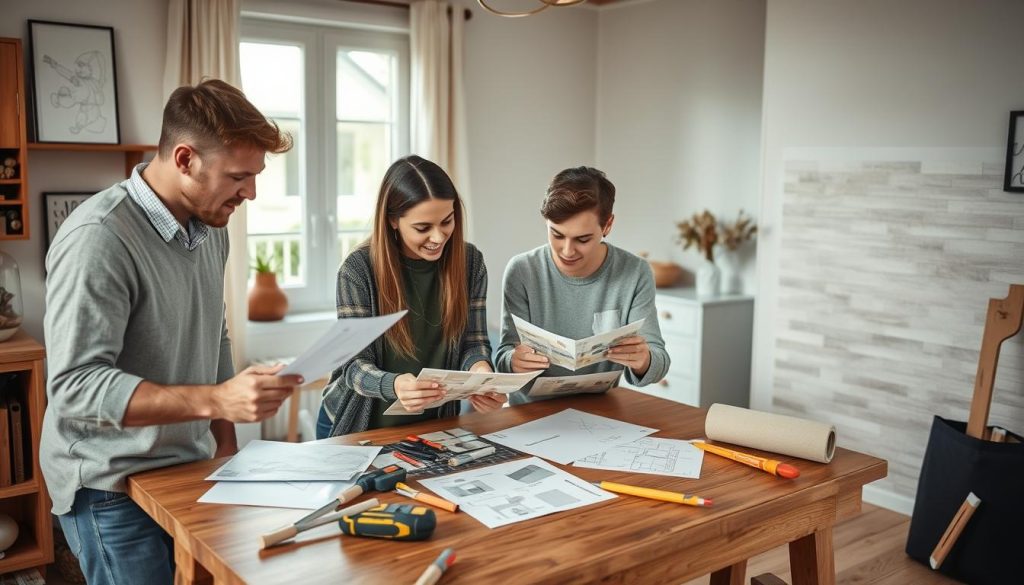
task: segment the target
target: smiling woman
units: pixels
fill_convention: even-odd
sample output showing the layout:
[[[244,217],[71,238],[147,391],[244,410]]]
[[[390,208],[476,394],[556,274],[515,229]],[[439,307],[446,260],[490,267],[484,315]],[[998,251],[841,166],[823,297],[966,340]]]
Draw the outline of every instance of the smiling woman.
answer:
[[[397,160],[386,172],[379,191],[370,239],[348,256],[337,273],[338,318],[374,316],[406,310],[410,313],[367,349],[332,374],[317,424],[317,439],[458,414],[459,401],[449,401],[438,408],[423,409],[445,395],[445,389],[435,382],[416,379],[422,368],[492,372],[485,314],[486,271],[480,251],[464,241],[464,212],[462,202],[449,176],[437,164],[414,155]],[[479,411],[496,410],[505,402],[503,394],[470,397],[471,404]],[[421,414],[397,417],[384,414],[396,398],[407,411]]]

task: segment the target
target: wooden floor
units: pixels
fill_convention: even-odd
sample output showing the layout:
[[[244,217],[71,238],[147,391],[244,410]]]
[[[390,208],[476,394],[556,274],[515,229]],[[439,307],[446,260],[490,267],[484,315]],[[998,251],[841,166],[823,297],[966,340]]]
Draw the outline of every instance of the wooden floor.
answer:
[[[909,517],[864,503],[862,514],[837,526],[834,531],[835,563],[837,575],[836,585],[953,585],[959,582],[937,573],[907,557],[904,551],[909,525]],[[747,584],[750,577],[770,572],[791,584],[787,547],[781,547],[757,556],[750,560],[747,569]],[[706,576],[689,582],[684,585],[707,585],[710,579]]]

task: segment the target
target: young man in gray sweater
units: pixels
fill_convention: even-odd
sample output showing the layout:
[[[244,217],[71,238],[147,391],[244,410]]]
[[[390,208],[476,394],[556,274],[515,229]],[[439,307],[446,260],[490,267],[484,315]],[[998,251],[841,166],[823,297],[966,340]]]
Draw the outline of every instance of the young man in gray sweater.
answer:
[[[44,417],[40,456],[44,477],[64,533],[90,584],[172,583],[174,550],[169,536],[126,495],[125,477],[137,472],[236,452],[234,422],[256,422],[271,416],[302,379],[276,375],[280,368],[249,368],[234,376],[224,312],[223,283],[229,243],[225,227],[234,208],[255,197],[255,176],[263,170],[266,154],[288,151],[291,141],[235,88],[217,79],[175,90],[164,109],[159,151],[153,163],[137,165],[130,178],[89,198],[60,226],[47,255],[46,310],[44,325],[48,361],[47,408]]]
[[[564,376],[623,370],[627,381],[637,387],[661,380],[668,371],[670,360],[660,333],[654,301],[655,289],[652,272],[645,260],[603,241],[612,229],[615,188],[602,171],[588,167],[576,167],[559,172],[552,181],[540,211],[547,224],[548,244],[516,256],[510,261],[504,273],[501,341],[496,353],[495,363],[498,371],[515,373],[544,370],[543,376]],[[627,338],[609,351],[607,360],[573,372],[558,366],[551,366],[546,358],[520,342],[512,317],[517,316],[550,332],[573,339],[580,339],[617,328],[644,318],[645,322],[638,335]],[[511,404],[530,402],[527,389],[509,396]]]

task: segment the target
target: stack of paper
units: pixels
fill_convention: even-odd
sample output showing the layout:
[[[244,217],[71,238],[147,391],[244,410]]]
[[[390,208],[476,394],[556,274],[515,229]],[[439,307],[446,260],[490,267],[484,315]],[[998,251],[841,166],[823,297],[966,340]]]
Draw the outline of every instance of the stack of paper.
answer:
[[[335,445],[318,443],[294,443],[263,441],[257,440],[249,443],[236,456],[205,479],[219,482],[200,498],[199,502],[314,509],[328,502],[366,470],[380,451],[380,447]]]

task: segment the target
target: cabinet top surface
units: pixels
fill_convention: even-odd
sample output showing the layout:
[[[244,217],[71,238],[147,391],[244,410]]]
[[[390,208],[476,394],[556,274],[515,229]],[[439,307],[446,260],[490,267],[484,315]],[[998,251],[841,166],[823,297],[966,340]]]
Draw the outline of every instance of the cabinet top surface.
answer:
[[[676,287],[672,288],[656,288],[656,296],[663,297],[669,299],[685,301],[702,305],[708,305],[743,302],[750,302],[754,300],[754,296],[747,294],[724,294],[711,297],[698,297],[696,293],[696,289],[691,287]]]
[[[45,357],[45,348],[38,342],[23,330],[19,330],[13,337],[6,341],[0,342],[0,363],[4,363],[42,359]]]

